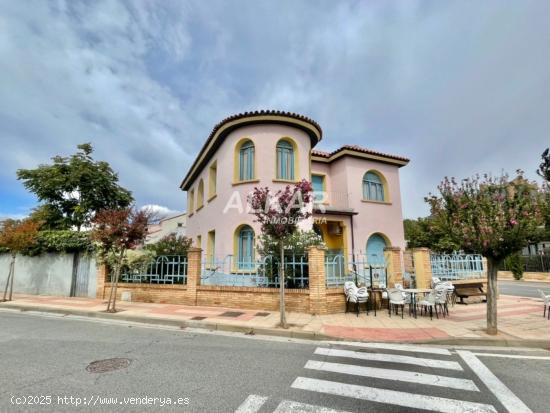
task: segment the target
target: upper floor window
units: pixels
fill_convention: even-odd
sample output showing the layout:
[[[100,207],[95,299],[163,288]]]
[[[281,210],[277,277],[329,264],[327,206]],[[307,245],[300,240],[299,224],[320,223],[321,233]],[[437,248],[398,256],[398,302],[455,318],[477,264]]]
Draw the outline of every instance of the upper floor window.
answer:
[[[254,232],[252,228],[248,225],[244,225],[238,230],[237,243],[237,269],[252,269],[254,266]]]
[[[201,179],[198,185],[197,194],[197,210],[201,208],[204,204],[204,181]]]
[[[215,197],[217,190],[217,162],[213,162],[210,167],[209,170],[208,194],[209,201],[214,195]]]
[[[324,179],[326,178],[322,175],[312,175],[312,182],[314,197],[314,201],[319,203],[324,201],[325,183]]]
[[[286,140],[280,140],[277,144],[276,150],[277,152],[277,179],[294,180],[294,159],[295,155],[294,152],[294,148],[292,144]]]
[[[254,169],[255,159],[254,161],[255,151],[254,145],[250,139],[241,144],[239,151],[239,164],[238,177],[240,181],[253,180],[255,173]]]
[[[380,176],[373,172],[366,172],[363,178],[363,199],[367,200],[380,201],[385,201],[385,191],[384,184]]]
[[[194,190],[190,190],[189,192],[188,190],[188,198],[187,205],[188,213],[191,214],[194,212]]]

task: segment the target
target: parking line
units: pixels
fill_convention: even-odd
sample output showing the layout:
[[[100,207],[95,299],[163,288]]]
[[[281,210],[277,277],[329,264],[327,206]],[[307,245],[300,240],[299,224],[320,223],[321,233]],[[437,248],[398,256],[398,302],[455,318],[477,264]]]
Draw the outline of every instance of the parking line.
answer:
[[[457,352],[468,366],[472,369],[487,387],[497,398],[510,413],[522,412],[523,413],[532,413],[532,411],[493,374],[472,352],[459,350]]]

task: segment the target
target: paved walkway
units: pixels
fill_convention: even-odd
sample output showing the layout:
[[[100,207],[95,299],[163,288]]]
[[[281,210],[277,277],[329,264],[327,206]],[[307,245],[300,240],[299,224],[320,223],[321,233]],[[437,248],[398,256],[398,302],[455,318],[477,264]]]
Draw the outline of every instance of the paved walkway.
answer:
[[[352,313],[315,316],[298,313],[288,313],[287,317],[291,330],[283,330],[278,328],[279,313],[275,312],[212,307],[198,307],[168,304],[116,302],[119,312],[114,315],[105,313],[106,301],[97,299],[56,297],[48,296],[16,295],[13,302],[0,303],[0,308],[16,308],[30,310],[53,311],[95,316],[99,317],[106,316],[122,319],[162,323],[163,320],[172,324],[180,322],[184,325],[236,331],[256,331],[260,333],[290,335],[297,337],[318,337],[367,341],[419,342],[463,340],[492,340],[496,338],[486,335],[484,331],[486,324],[486,305],[482,303],[465,305],[456,305],[450,308],[450,315],[444,318],[430,320],[429,316],[420,316],[416,319],[405,314],[404,319],[394,315],[389,317],[387,310],[378,312],[376,318],[371,311],[368,316],[362,312],[359,317]],[[499,334],[496,339],[508,341],[527,340],[547,340],[550,344],[550,320],[543,318],[543,303],[537,299],[502,295],[498,302]]]

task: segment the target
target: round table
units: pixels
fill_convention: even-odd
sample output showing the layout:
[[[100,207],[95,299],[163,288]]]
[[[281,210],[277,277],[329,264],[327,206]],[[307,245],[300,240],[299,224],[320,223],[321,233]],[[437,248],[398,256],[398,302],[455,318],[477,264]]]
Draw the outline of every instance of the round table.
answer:
[[[426,288],[416,288],[412,289],[411,288],[407,289],[400,290],[402,291],[411,294],[411,305],[413,305],[413,313],[415,318],[417,318],[416,297],[417,294],[426,294],[432,292],[432,289]]]

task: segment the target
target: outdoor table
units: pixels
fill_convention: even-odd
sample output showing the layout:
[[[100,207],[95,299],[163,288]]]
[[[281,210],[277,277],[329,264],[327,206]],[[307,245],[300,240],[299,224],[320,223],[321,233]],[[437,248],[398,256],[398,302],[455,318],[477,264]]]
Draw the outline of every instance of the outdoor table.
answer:
[[[404,289],[400,291],[411,294],[411,303],[413,306],[413,312],[414,318],[417,318],[416,296],[418,294],[424,294],[429,293],[433,290],[432,289],[426,288],[418,288],[414,289]]]

